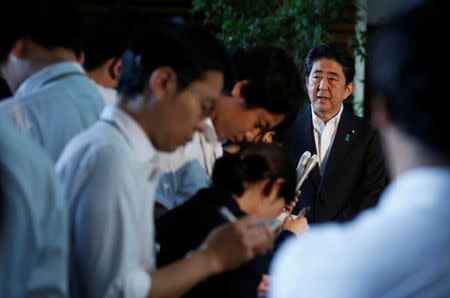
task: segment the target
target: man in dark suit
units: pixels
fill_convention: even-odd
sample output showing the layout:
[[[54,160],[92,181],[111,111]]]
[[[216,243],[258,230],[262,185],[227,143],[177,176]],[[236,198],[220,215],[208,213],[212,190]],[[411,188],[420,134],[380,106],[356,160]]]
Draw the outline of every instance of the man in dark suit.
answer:
[[[319,164],[311,173],[302,187],[300,200],[294,212],[306,207],[308,211],[307,216],[309,222],[340,221],[347,221],[352,219],[362,210],[376,204],[380,194],[387,182],[387,174],[378,132],[368,121],[356,116],[352,112],[345,109],[343,103],[353,92],[355,68],[353,58],[342,48],[335,44],[321,44],[309,50],[305,60],[306,84],[311,104],[300,110],[292,126],[283,132],[279,132],[281,142],[285,144],[293,160],[297,163],[304,152],[308,151],[319,156]]]

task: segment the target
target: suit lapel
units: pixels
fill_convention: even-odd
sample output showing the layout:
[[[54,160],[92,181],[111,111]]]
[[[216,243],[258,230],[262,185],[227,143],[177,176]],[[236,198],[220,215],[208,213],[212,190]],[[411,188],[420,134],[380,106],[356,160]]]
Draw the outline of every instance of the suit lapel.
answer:
[[[348,151],[353,147],[352,145],[354,141],[356,132],[354,127],[352,127],[352,114],[344,109],[339,122],[337,131],[335,136],[327,163],[326,169],[320,185],[319,190],[327,183],[331,183],[330,177],[333,177],[334,172],[341,168],[341,173],[342,171],[343,163],[348,155]]]

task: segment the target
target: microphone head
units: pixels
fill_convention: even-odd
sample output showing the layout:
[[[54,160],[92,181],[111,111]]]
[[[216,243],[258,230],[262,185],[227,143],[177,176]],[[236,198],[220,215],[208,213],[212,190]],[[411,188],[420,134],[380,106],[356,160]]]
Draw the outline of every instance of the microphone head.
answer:
[[[298,179],[296,189],[297,192],[299,190],[311,171],[318,163],[319,159],[317,155],[315,154],[309,158],[307,165],[305,166],[303,171]]]
[[[314,167],[318,164],[319,158],[315,153],[308,161],[307,166],[306,164],[305,171],[306,175],[308,175]]]
[[[302,155],[299,161],[296,169],[297,175],[297,179],[300,177],[303,171],[308,163],[309,159],[311,158],[311,154],[309,151],[305,151]]]

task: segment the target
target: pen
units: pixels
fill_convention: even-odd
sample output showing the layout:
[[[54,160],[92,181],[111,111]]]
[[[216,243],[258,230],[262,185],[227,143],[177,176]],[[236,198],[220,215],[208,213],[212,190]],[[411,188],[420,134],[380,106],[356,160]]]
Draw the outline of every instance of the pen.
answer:
[[[309,211],[309,206],[307,207],[303,207],[301,211],[300,209],[300,211],[296,217],[296,218],[305,216],[307,214],[305,213]]]
[[[263,225],[267,225],[273,232],[281,226],[283,222],[277,219],[268,219],[266,220],[261,220],[257,223]],[[235,222],[237,219],[233,213],[225,206],[221,206],[218,210],[221,215],[229,222]]]
[[[297,216],[297,218],[300,217],[302,217],[306,215],[307,209],[306,207],[303,207],[299,212]]]
[[[223,206],[219,208],[219,212],[227,221],[231,222],[235,222],[237,219],[233,213],[225,206]]]

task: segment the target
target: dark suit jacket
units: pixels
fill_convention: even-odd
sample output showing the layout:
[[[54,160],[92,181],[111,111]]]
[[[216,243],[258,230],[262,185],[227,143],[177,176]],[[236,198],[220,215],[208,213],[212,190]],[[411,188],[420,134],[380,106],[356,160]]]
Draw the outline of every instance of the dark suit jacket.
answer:
[[[379,135],[375,128],[367,121],[354,115],[351,111],[344,109],[337,130],[324,173],[324,177],[320,177],[319,166],[315,168],[302,186],[300,200],[295,210],[297,212],[306,206],[308,210],[307,217],[310,223],[330,221],[344,221],[351,220],[362,210],[376,204],[382,191],[388,182],[386,168]],[[311,110],[311,105],[300,110],[292,126],[283,131],[279,132],[279,141],[285,145],[292,160],[297,164],[301,156],[306,151],[310,151],[312,155],[316,153]]]
[[[219,207],[226,206],[237,217],[245,216],[229,192],[211,188],[201,190],[192,198],[182,205],[169,211],[156,220],[156,240],[160,246],[160,250],[157,256],[158,267],[166,265],[184,257],[188,252],[199,247],[211,230],[220,225],[227,222],[218,211]],[[207,279],[190,290],[184,297],[229,297],[254,298],[258,295],[256,290],[263,273],[267,273],[272,254],[259,256],[235,270],[216,275]]]

